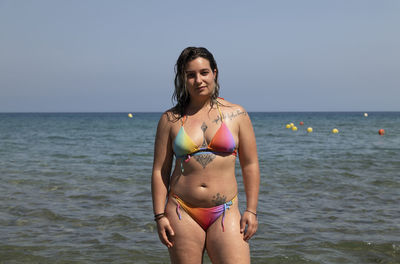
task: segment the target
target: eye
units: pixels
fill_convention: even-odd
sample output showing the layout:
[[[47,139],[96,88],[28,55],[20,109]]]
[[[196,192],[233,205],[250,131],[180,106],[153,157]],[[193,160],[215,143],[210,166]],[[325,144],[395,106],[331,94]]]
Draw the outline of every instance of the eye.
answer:
[[[209,73],[209,71],[203,71],[200,73],[204,76],[208,75]]]
[[[187,78],[194,78],[195,76],[195,74],[193,73],[187,73],[186,77],[187,75]]]

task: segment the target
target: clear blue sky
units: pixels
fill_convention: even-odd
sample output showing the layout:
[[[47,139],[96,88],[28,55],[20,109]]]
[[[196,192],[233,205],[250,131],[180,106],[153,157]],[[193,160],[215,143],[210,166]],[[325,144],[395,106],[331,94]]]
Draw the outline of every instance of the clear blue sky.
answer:
[[[215,55],[220,71],[221,96],[235,103],[241,104],[249,111],[400,111],[400,0],[339,0],[205,1],[63,0],[0,0],[0,112],[108,112],[121,111],[126,112],[163,111],[172,106],[171,97],[173,90],[174,65],[182,49],[188,46],[205,46]]]

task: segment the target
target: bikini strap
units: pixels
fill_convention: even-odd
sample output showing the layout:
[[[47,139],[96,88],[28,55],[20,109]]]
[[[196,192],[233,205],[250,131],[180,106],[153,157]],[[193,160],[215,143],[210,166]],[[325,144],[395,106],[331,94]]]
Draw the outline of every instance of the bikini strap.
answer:
[[[183,127],[185,120],[186,122],[187,116],[188,115],[185,115],[181,118],[182,125]]]
[[[218,104],[218,103],[217,101],[217,106],[220,116],[222,123],[224,121],[223,118],[223,117],[222,113]]]

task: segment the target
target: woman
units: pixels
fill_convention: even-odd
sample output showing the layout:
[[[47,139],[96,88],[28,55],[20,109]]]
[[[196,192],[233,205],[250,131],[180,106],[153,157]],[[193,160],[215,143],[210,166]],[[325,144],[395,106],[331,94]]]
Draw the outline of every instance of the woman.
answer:
[[[175,88],[174,97],[177,103],[175,107],[167,111],[160,117],[155,142],[154,161],[152,175],[152,189],[153,207],[160,241],[168,247],[172,263],[202,263],[203,254],[205,249],[213,263],[250,263],[250,254],[248,241],[257,230],[257,207],[259,187],[259,169],[255,137],[249,116],[242,107],[219,98],[218,69],[212,54],[205,48],[189,47],[183,50],[176,64]],[[237,184],[235,176],[235,156],[239,156],[246,196],[246,210],[240,215],[237,196]],[[174,155],[175,164],[170,178]]]

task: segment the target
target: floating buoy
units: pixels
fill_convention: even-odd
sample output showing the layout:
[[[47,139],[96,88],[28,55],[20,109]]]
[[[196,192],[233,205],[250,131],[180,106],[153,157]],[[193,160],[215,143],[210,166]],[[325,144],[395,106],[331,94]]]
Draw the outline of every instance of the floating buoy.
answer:
[[[286,124],[286,128],[289,129],[292,127],[290,124]]]
[[[308,134],[309,133],[313,132],[313,128],[312,127],[308,127],[307,130]]]
[[[383,129],[379,129],[378,133],[380,134],[378,135],[384,135],[385,134],[385,130]]]
[[[300,124],[301,126],[305,124],[304,123],[302,120],[299,124]]]
[[[130,118],[134,117],[133,116],[132,113],[129,113],[128,116]]]
[[[297,131],[299,129],[295,126],[293,126],[292,129],[293,131]]]
[[[332,128],[332,133],[336,134],[339,133],[339,130],[335,128],[333,130]]]
[[[294,123],[290,123],[291,127],[294,127]]]
[[[364,117],[368,117],[368,113],[364,113]]]

